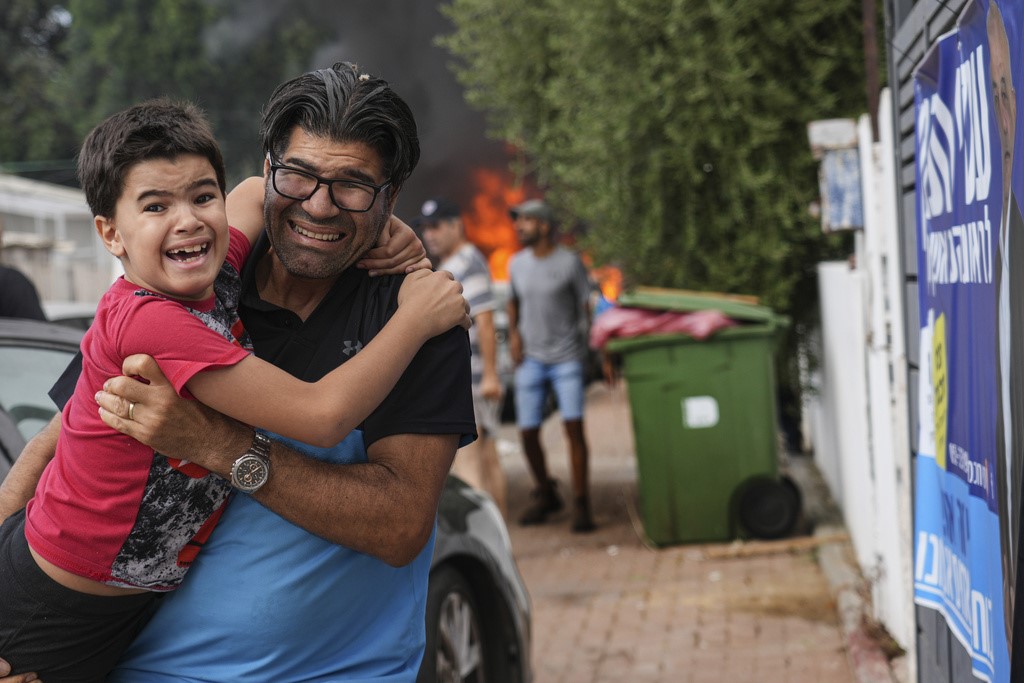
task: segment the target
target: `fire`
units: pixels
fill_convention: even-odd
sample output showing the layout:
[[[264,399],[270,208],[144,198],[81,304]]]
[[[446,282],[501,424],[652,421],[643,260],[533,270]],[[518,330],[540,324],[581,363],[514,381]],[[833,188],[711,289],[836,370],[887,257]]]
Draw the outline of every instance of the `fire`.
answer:
[[[596,268],[590,270],[590,274],[595,280],[599,286],[603,296],[608,302],[616,302],[621,291],[623,283],[623,277],[621,271],[614,266],[607,265]]]
[[[526,187],[514,187],[507,181],[506,174],[494,169],[478,169],[473,175],[476,192],[468,208],[462,215],[467,237],[488,257],[493,279],[503,281],[508,279],[507,266],[509,259],[519,248],[513,222],[508,210],[526,199]]]

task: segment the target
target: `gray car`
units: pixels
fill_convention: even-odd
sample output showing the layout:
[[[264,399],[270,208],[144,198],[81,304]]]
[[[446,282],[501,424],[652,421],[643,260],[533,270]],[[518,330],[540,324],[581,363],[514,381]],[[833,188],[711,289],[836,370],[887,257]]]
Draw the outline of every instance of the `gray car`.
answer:
[[[429,582],[426,620],[427,648],[418,681],[459,681],[515,683],[532,681],[530,662],[530,606],[528,594],[513,557],[508,531],[493,500],[450,475],[439,503],[437,538]],[[7,473],[29,438],[50,421],[56,410],[47,393],[77,351],[83,331],[59,324],[0,318],[0,481]]]

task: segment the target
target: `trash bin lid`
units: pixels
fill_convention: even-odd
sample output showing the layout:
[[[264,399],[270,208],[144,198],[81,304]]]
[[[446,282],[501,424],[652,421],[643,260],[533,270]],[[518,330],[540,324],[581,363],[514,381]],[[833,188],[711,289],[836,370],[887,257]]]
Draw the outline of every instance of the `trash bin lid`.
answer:
[[[744,300],[752,298],[732,295],[653,287],[638,287],[620,295],[618,305],[626,307],[686,312],[704,310],[718,310],[733,320],[746,323],[761,323],[773,326],[785,325],[785,317],[776,315],[772,309]]]

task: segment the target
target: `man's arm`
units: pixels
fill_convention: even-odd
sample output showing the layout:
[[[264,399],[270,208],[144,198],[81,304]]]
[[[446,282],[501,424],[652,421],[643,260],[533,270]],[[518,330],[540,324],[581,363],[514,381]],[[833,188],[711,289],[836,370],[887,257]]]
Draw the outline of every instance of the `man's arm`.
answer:
[[[499,400],[501,396],[501,387],[497,369],[497,346],[495,332],[493,309],[475,315],[472,322],[477,328],[477,332],[483,366],[480,391],[485,398],[492,400]]]
[[[46,466],[54,456],[61,427],[61,417],[58,412],[48,425],[29,441],[0,486],[0,522],[25,506],[33,496],[40,477]]]
[[[286,519],[327,540],[378,558],[392,566],[403,566],[415,559],[429,539],[432,532],[442,488],[455,454],[459,437],[455,435],[424,435],[404,434],[379,439],[368,448],[368,462],[364,464],[330,464],[301,455],[287,448],[273,449],[270,481],[253,496],[262,504]],[[223,468],[226,459],[218,459],[218,469]]]
[[[514,364],[517,366],[523,361],[523,349],[521,336],[519,332],[518,325],[519,312],[518,301],[513,294],[509,299],[507,305],[509,350]]]
[[[271,479],[254,496],[261,504],[299,526],[331,542],[377,557],[395,567],[408,563],[421,551],[433,528],[438,500],[457,447],[456,435],[396,435],[380,439],[369,447],[366,464],[332,464],[313,459],[274,441],[271,448]],[[149,356],[134,356],[125,362],[125,373],[146,377],[148,385],[123,376],[110,379],[97,397],[105,423],[167,455],[190,460],[228,479],[233,461],[251,446],[253,430],[212,410],[198,402],[180,399]],[[135,402],[134,420],[126,420],[129,402]]]

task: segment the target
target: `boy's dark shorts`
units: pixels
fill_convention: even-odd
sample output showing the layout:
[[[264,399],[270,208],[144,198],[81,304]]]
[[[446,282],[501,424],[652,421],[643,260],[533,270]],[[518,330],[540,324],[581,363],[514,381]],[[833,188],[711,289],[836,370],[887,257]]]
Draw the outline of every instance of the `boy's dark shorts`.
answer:
[[[11,664],[14,673],[34,671],[47,683],[103,681],[116,664],[124,651],[155,611],[161,594],[151,592],[114,597],[89,595],[69,589],[55,582],[40,569],[30,554],[24,532],[25,514],[23,510],[8,518],[0,527],[0,656]]]

